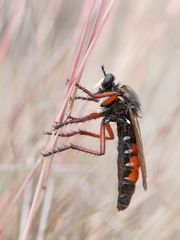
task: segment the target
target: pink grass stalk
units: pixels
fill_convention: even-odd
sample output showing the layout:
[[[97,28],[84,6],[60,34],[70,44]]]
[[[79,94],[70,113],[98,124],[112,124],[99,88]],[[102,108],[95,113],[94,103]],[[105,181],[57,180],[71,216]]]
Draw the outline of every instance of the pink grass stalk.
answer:
[[[106,0],[102,0],[99,8],[97,16],[95,22],[91,35],[89,41],[88,48],[95,35],[100,21],[102,15],[106,4]]]
[[[51,205],[52,199],[53,199],[54,187],[54,181],[51,179],[50,179],[47,191],[45,195],[45,198],[43,203],[41,215],[40,219],[38,232],[37,236],[37,240],[43,240],[44,238],[45,231],[47,226],[48,218]]]
[[[59,112],[58,117],[57,115],[56,121],[58,123],[58,122],[62,122],[64,117],[67,105],[70,97],[75,85],[75,83],[80,81],[80,78],[82,74],[84,67],[91,52],[94,46],[96,41],[107,21],[112,10],[114,3],[115,5],[115,0],[112,0],[109,4],[108,8],[107,8],[106,12],[103,17],[101,22],[99,23],[99,27],[98,27],[96,35],[95,35],[93,40],[89,46],[89,47],[86,52],[84,57],[79,68],[76,72],[75,78],[73,83],[69,89],[69,90],[66,97],[62,107]],[[55,139],[57,139],[57,135],[53,137],[55,137]],[[91,40],[91,35],[90,38]],[[57,121],[58,120],[59,118],[59,121]]]
[[[83,58],[80,66],[77,70],[75,75],[74,80],[71,86],[70,87],[64,102],[62,107],[55,121],[57,123],[62,122],[64,117],[65,111],[70,97],[75,85],[76,82],[77,84],[80,80],[80,77],[83,71],[84,67],[91,52],[95,44],[95,43],[99,36],[108,19],[114,5],[116,1],[114,0],[112,0],[109,4],[105,13],[97,29],[93,39],[92,39],[90,44],[85,54],[84,58]],[[90,38],[91,40],[91,37]]]
[[[80,75],[81,76],[83,70],[89,56],[92,50],[95,45],[95,43],[97,40],[108,19],[109,19],[109,16],[112,10],[114,3],[115,5],[115,0],[112,0],[109,4],[109,5],[97,29],[93,39],[92,39],[90,44],[83,59],[79,68],[77,71],[76,76],[77,80],[78,79]]]
[[[96,21],[95,19],[94,27],[92,29],[90,37],[86,51],[86,53],[89,48],[92,41],[95,36],[98,26],[100,23],[100,19],[103,13],[104,8],[106,3],[106,0],[102,0],[98,11],[97,14]],[[69,116],[71,112],[73,107],[74,101],[75,96],[77,91],[77,89],[76,87],[72,97],[70,98],[72,99],[70,107],[69,108],[69,112],[68,114]],[[70,79],[72,80],[70,81],[69,82],[69,87],[70,89],[72,82],[73,84],[73,80],[75,76],[75,71],[73,71]],[[75,82],[79,82],[83,71],[84,70],[84,66],[83,68],[80,75],[77,77],[77,81]],[[78,64],[80,61],[80,53],[77,57],[78,59]],[[78,65],[74,66],[77,67],[74,69],[77,69]],[[84,36],[84,42],[85,40],[85,34]],[[88,22],[89,20],[89,15],[88,17]],[[82,47],[84,45],[83,43]],[[82,48],[81,51],[82,53]],[[85,64],[84,65],[85,67]]]
[[[19,239],[22,239],[23,231],[24,233],[24,228],[26,224],[26,222],[29,212],[31,204],[31,200],[33,195],[33,181],[31,180],[27,186],[24,192],[22,202],[21,213],[19,227]]]
[[[81,54],[84,43],[82,41],[77,57],[75,65],[75,69],[73,69],[73,74],[71,78],[73,81],[69,89],[63,105],[63,106],[59,112],[58,116],[55,121],[61,122],[63,121],[67,105],[70,97],[74,88],[76,82],[79,82],[85,65],[90,54],[94,46],[96,41],[109,17],[111,11],[114,3],[115,3],[115,0],[112,0],[109,5],[105,14],[98,26],[97,21],[96,22],[95,27],[95,31],[92,31],[93,37],[91,34],[89,45],[86,51],[85,55],[82,60],[80,67],[78,68],[79,63],[79,59]],[[50,173],[51,166],[53,159],[53,155],[48,158],[44,158],[44,160],[42,168],[35,193],[33,201],[27,222],[24,233],[23,238],[25,240],[29,238],[30,232],[32,225],[34,217],[41,203],[44,198],[44,196],[46,189],[48,180]],[[56,145],[58,136],[56,135],[57,136],[52,135],[48,148],[53,149]],[[97,16],[100,15],[99,11],[97,15]],[[91,14],[92,9],[91,7],[90,12]],[[102,8],[100,8],[101,13],[102,12]],[[95,18],[99,20],[99,17]],[[86,32],[86,28],[85,27],[85,31],[84,34]],[[84,36],[81,38],[84,39]]]
[[[108,7],[103,19],[99,25],[99,30],[97,30],[98,28],[98,21],[104,7],[105,1],[102,1],[100,8],[98,12],[94,28],[90,37],[90,39],[86,53],[81,63],[78,74],[75,75],[76,69],[78,64],[77,64],[74,72],[72,73],[76,76],[80,76],[81,75],[86,62],[90,54],[95,43],[104,25],[108,18],[111,11],[113,5],[115,1],[111,1]],[[32,178],[35,172],[40,164],[41,160],[39,160],[28,175],[21,187],[15,196],[11,204],[5,214],[2,221],[0,223],[0,231],[1,233],[3,229],[7,222],[11,216],[14,209],[18,202],[21,198],[24,191],[28,183]],[[43,176],[44,176],[47,169],[50,169],[50,168],[52,160],[51,157],[48,161],[47,165],[45,160],[43,165],[37,188],[37,189],[41,190],[41,187],[45,188],[48,178],[48,174],[46,177],[45,185],[44,187],[43,181]],[[75,79],[74,82],[70,88],[67,95],[63,106],[60,112],[62,114],[58,114],[58,119],[61,115],[60,119],[62,122],[65,113],[64,109],[66,108],[67,104],[67,103],[72,92],[75,84]],[[53,140],[53,143],[49,145],[51,148],[55,147],[57,139],[56,135],[55,137],[52,136]],[[38,202],[38,198],[40,191],[35,190],[37,191],[34,197],[34,203]],[[36,207],[32,204],[31,210],[35,208]],[[80,58],[80,54],[77,54],[77,58],[81,59]],[[30,223],[32,220],[32,216],[31,218],[29,217]],[[46,169],[46,168],[46,165],[50,166]],[[41,194],[42,199],[44,194]],[[79,63],[79,60],[76,61]],[[50,173],[49,172],[49,170],[46,172]],[[87,31],[87,29],[84,30]],[[82,49],[79,50],[82,51]]]
[[[74,80],[75,73],[78,67],[81,57],[82,52],[85,44],[85,38],[87,34],[89,21],[90,21],[90,16],[92,15],[92,11],[95,4],[95,0],[91,1],[85,1],[85,3],[83,7],[82,12],[80,19],[80,22],[84,21],[85,18],[85,21],[83,25],[84,25],[82,30],[80,42],[79,49],[77,52],[77,55],[75,59],[75,63],[73,67],[72,73],[69,79],[69,86],[71,86],[71,84]]]
[[[50,172],[51,164],[53,159],[53,155],[47,160],[46,158],[44,161],[43,167],[41,173],[38,183],[37,187],[33,201],[31,209],[27,223],[25,230],[23,239],[27,240],[31,229],[33,219],[40,203],[42,200],[44,196],[44,190],[46,187],[48,179]],[[64,102],[63,106],[58,115],[60,121],[59,122],[63,121],[64,116],[67,104],[70,96],[74,88],[75,83],[79,80],[80,82],[80,77],[82,73],[84,67],[89,55],[92,50],[95,43],[109,16],[115,1],[111,1],[102,21],[98,29],[96,34],[95,34],[93,39],[89,38],[92,39],[90,44],[83,59],[81,64],[77,76],[77,80],[75,77],[71,86],[70,87]],[[57,134],[56,136],[52,136],[52,146],[50,143],[50,148],[54,148],[56,144],[57,140]],[[47,172],[47,176],[45,179],[45,184],[43,188],[43,179],[45,176]],[[80,54],[77,54],[78,58],[80,57]],[[46,173],[46,166],[48,170]],[[39,198],[40,194],[42,196]],[[80,47],[80,51],[82,51],[81,49]]]
[[[46,187],[50,172],[51,166],[53,159],[53,155],[48,158],[45,158],[44,161],[41,172],[38,182],[36,190],[33,201],[29,215],[24,233],[23,239],[28,239],[29,234],[31,229],[32,222],[35,214],[38,208],[38,205],[39,207],[42,200],[43,200],[45,191],[44,191]],[[56,146],[57,138],[59,137],[55,136],[52,136],[50,140],[50,145],[49,143],[48,148],[53,148]],[[65,112],[64,110],[62,113],[62,120],[63,120]],[[65,101],[67,105],[67,102],[69,98],[66,97]],[[80,53],[78,53],[77,56],[77,58],[81,57],[80,56]],[[77,60],[76,58],[76,65],[78,62],[78,58]],[[88,7],[88,4],[86,4],[86,7]],[[82,51],[80,47],[79,51]],[[45,180],[45,185],[44,182],[44,178]],[[86,1],[87,3],[90,1]],[[85,31],[86,33],[86,29],[84,29]],[[67,95],[70,96],[70,95],[71,94]],[[82,45],[83,47],[83,42]]]

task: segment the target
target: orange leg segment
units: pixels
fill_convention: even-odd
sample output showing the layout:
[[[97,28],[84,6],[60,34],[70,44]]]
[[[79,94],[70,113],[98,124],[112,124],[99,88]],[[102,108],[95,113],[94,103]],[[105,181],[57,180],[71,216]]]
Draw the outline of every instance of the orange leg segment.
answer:
[[[90,97],[76,96],[75,99],[83,100],[92,101],[98,102],[98,99],[106,97],[110,97],[108,101],[108,99],[104,102],[102,106],[107,106],[113,102],[113,101],[117,99],[118,95],[118,93],[116,92],[106,92],[98,94],[96,94],[96,95],[90,92],[90,91],[78,84],[76,84],[77,87],[89,96]]]
[[[85,100],[90,101],[98,101],[98,99],[106,97],[110,97],[111,101],[113,99],[117,99],[118,95],[118,93],[116,92],[105,92],[100,94],[99,94],[88,97],[76,96],[75,99]]]
[[[76,84],[76,86],[90,97],[93,98],[97,98],[97,99],[109,96],[109,97],[112,96],[118,96],[118,93],[116,92],[106,92],[98,94],[95,95],[85,88],[78,84]]]
[[[117,92],[106,92],[99,94],[93,96],[98,99],[106,97],[116,96],[117,98],[118,94]]]
[[[118,96],[117,95],[113,95],[109,97],[104,101],[103,102],[101,105],[103,107],[109,106],[110,105],[118,99]]]
[[[87,121],[100,118],[101,116],[102,118],[102,114],[100,113],[92,113],[84,117],[80,118],[72,118],[69,120],[65,121],[61,123],[56,123],[56,126],[55,124],[54,129],[59,129],[59,128],[64,126],[70,124],[78,123]]]
[[[118,96],[118,93],[116,92],[106,92],[98,94],[95,95],[85,88],[80,85],[76,83],[76,86],[90,97],[93,98],[101,98],[105,97]]]
[[[58,147],[55,149],[49,151],[41,154],[45,157],[49,156],[58,152],[61,152],[70,149],[77,150],[83,152],[88,153],[92,155],[100,156],[104,154],[105,152],[105,139],[106,141],[105,132],[105,128],[106,128],[109,134],[109,138],[112,139],[114,138],[114,135],[112,130],[109,124],[110,123],[103,123],[102,121],[100,129],[100,135],[95,134],[83,131],[87,134],[83,134],[86,135],[94,137],[100,138],[100,150],[98,153],[97,151],[88,149],[81,146],[76,145],[72,144],[66,145],[67,146]]]

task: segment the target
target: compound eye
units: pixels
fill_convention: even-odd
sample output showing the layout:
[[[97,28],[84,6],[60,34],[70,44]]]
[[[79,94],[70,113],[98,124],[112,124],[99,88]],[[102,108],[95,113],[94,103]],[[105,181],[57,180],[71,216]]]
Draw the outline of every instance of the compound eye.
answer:
[[[107,74],[104,79],[102,83],[102,87],[107,89],[107,88],[111,87],[114,80],[114,76],[111,74]]]

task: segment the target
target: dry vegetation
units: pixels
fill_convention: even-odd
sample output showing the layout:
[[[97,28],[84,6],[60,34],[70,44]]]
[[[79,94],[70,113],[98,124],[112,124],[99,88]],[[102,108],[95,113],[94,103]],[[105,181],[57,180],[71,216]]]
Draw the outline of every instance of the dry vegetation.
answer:
[[[125,212],[117,212],[116,207],[117,196],[116,141],[108,143],[106,155],[98,158],[71,151],[55,156],[52,162],[41,158],[40,153],[42,149],[55,143],[53,139],[42,135],[43,129],[50,129],[64,101],[68,87],[65,79],[71,75],[79,45],[84,24],[87,20],[90,9],[83,4],[95,3],[90,16],[87,35],[84,41],[87,46],[101,0],[72,1],[54,0],[0,0],[0,81],[1,127],[0,150],[1,159],[0,164],[0,229],[2,239],[21,239],[100,240],[135,240],[144,239],[149,240],[156,239],[161,240],[180,239],[180,229],[179,225],[180,211],[180,177],[179,173],[180,165],[180,44],[180,0],[161,0],[157,1],[139,0],[126,0],[116,1],[99,36],[84,68],[81,84],[92,90],[94,85],[102,76],[100,65],[104,64],[108,72],[114,73],[118,82],[126,83],[136,90],[141,100],[143,108],[141,123],[148,173],[148,192],[143,192],[140,178],[131,204]],[[76,102],[71,113],[76,117],[98,109],[97,104],[91,104]],[[67,141],[79,142],[92,148],[98,148],[97,141],[83,137],[76,137]],[[43,181],[48,182],[47,188],[40,188],[38,196],[37,185],[43,183],[39,179],[42,174],[43,167],[47,167]],[[94,121],[81,127],[94,131],[98,131],[98,121]],[[107,1],[103,14],[111,1]],[[24,189],[24,193],[21,197],[20,189]],[[84,46],[82,56],[86,55]],[[30,208],[33,215],[29,215]],[[61,139],[58,144],[63,144]]]

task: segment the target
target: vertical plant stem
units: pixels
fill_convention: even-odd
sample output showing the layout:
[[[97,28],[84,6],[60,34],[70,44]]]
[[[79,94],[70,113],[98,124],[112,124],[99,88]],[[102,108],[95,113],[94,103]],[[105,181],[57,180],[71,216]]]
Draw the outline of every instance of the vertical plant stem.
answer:
[[[73,70],[73,76],[70,77],[73,79],[72,83],[69,88],[63,105],[56,119],[56,122],[58,119],[58,122],[62,122],[64,117],[67,105],[72,92],[74,88],[76,82],[79,82],[84,68],[85,63],[86,63],[91,51],[92,51],[93,47],[107,20],[109,16],[112,9],[113,3],[116,2],[112,0],[110,3],[108,8],[98,28],[96,27],[97,29],[96,33],[92,39],[84,57],[79,68],[77,68],[77,66],[79,62],[79,60],[84,43],[82,42],[77,55],[77,62],[75,63],[76,69]],[[33,219],[37,211],[39,206],[43,200],[51,168],[52,161],[53,159],[53,155],[49,157],[51,158],[45,158],[39,179],[32,205],[27,222],[24,233],[23,240],[27,240],[29,237],[30,232],[32,225]],[[56,144],[58,136],[58,134],[56,135],[51,137],[51,143],[49,144],[49,148],[54,148]],[[86,31],[86,28],[82,38],[84,41],[85,39],[84,35]],[[91,14],[92,9],[89,9],[90,13],[88,14]],[[92,33],[94,33],[93,30]]]
[[[85,22],[83,27],[80,41],[79,50],[77,52],[77,56],[75,58],[75,62],[72,73],[69,80],[69,87],[73,81],[74,76],[80,61],[81,57],[81,56],[85,42],[85,38],[87,33],[88,27],[89,22],[95,2],[95,0],[91,1],[87,0],[89,1],[85,1],[84,8],[83,6],[84,12],[82,9],[82,13],[80,18],[83,22],[85,17]],[[88,11],[88,15],[85,16],[86,11],[87,9],[91,9]]]
[[[39,227],[37,236],[37,240],[42,240],[44,239],[44,235],[46,228],[46,227],[48,220],[49,212],[53,196],[54,188],[54,183],[52,179],[49,179],[52,181],[49,181],[49,186],[46,193],[45,198],[43,205],[41,214]]]

